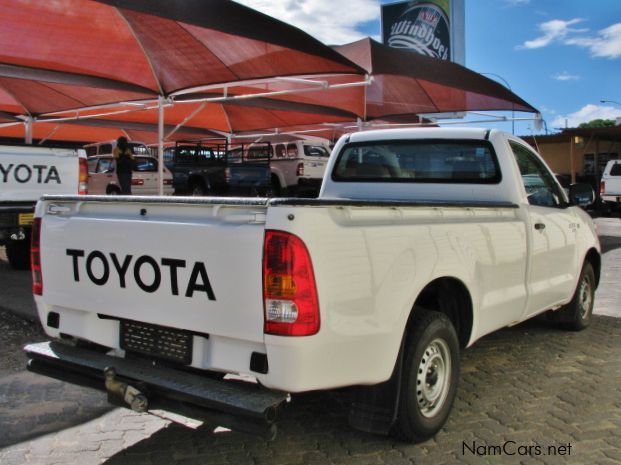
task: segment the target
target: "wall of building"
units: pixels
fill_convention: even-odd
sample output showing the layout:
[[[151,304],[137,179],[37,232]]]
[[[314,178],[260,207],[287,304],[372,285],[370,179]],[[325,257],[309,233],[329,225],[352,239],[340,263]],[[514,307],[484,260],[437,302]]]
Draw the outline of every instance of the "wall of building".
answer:
[[[574,165],[577,176],[592,176],[601,171],[609,159],[617,158],[621,158],[621,142],[616,141],[600,140],[598,143],[594,137],[590,141],[583,139],[582,143],[575,144],[574,157]],[[562,174],[571,174],[570,137],[553,136],[548,138],[544,137],[538,137],[535,144],[532,138],[528,141],[542,156],[546,162],[555,173]],[[595,154],[598,153],[598,159],[599,169],[595,170]]]

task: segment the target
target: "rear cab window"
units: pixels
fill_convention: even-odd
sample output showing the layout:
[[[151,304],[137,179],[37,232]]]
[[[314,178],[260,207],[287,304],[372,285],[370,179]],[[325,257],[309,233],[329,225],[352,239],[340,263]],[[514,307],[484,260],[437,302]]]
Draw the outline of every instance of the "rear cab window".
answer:
[[[441,183],[499,184],[502,178],[497,158],[491,142],[482,140],[422,140],[394,141],[356,142],[345,146],[339,154],[332,173],[333,181],[361,182]]]
[[[612,166],[610,172],[610,176],[621,176],[621,163],[619,162],[612,164]]]

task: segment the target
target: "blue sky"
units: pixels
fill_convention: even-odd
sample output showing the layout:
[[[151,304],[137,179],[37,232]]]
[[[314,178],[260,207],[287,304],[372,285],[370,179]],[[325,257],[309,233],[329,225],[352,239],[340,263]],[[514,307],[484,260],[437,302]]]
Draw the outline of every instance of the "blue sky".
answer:
[[[570,127],[591,119],[621,117],[621,0],[465,0],[466,66],[475,71],[497,74],[506,80],[514,92],[541,111],[550,132],[565,125],[565,119]],[[328,44],[342,44],[368,36],[380,39],[380,4],[393,2],[385,0],[237,0],[250,6],[301,28]],[[532,122],[515,122],[515,134],[529,135],[535,130]],[[511,131],[511,123],[505,122],[494,126]],[[618,105],[600,103],[601,99],[617,101]]]

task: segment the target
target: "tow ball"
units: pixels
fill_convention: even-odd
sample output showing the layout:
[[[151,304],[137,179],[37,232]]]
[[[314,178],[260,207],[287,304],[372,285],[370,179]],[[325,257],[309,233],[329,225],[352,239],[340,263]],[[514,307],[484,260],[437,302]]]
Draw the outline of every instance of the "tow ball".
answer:
[[[108,393],[112,396],[128,405],[132,410],[139,413],[143,413],[147,412],[149,403],[147,397],[138,389],[126,383],[116,379],[117,374],[115,369],[112,367],[106,367],[104,370],[105,386]]]

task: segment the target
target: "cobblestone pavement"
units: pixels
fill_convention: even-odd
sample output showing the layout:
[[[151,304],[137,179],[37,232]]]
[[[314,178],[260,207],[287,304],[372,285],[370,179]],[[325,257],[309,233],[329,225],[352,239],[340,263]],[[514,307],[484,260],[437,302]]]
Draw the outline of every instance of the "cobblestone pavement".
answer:
[[[111,465],[270,464],[483,464],[621,464],[621,319],[602,315],[619,313],[618,281],[621,276],[621,224],[618,219],[598,220],[605,250],[602,283],[596,301],[598,313],[589,329],[579,333],[565,332],[540,319],[487,336],[463,354],[460,390],[451,415],[445,427],[434,439],[418,445],[400,443],[388,438],[361,433],[350,429],[347,424],[346,392],[314,393],[295,397],[282,415],[276,440],[271,442],[236,432],[213,432],[206,428],[191,430],[152,416],[109,407],[100,393],[58,382],[22,371],[24,360],[19,348],[25,343],[45,338],[40,328],[0,309],[0,329],[3,343],[0,354],[0,465],[105,464]]]

